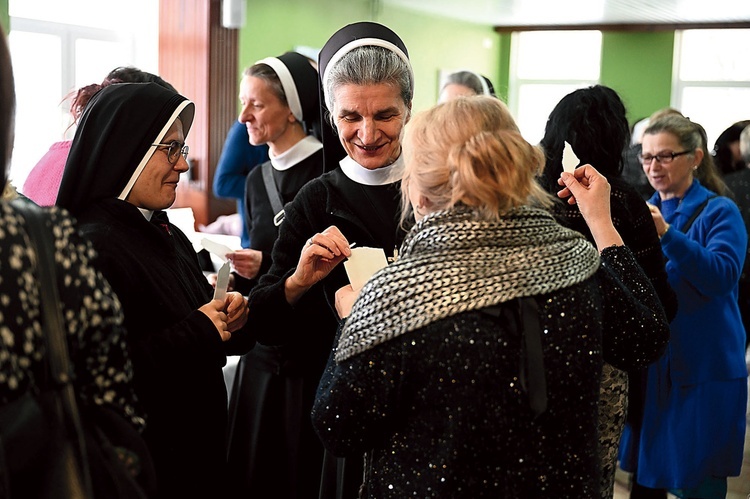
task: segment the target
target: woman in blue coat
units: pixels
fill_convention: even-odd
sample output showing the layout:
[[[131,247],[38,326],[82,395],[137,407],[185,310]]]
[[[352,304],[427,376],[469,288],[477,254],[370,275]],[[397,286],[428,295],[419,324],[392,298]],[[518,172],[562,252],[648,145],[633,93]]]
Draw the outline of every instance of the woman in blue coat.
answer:
[[[666,259],[669,280],[678,297],[678,312],[671,324],[671,338],[667,350],[648,370],[644,413],[640,428],[627,427],[621,447],[621,466],[628,471],[636,471],[637,483],[648,488],[665,489],[682,498],[725,498],[727,489],[727,477],[740,475],[746,424],[747,372],[745,361],[745,333],[737,303],[738,281],[745,257],[747,234],[740,212],[731,200],[721,195],[726,189],[706,152],[703,128],[678,114],[657,119],[645,130],[640,160],[652,186],[657,190],[648,202]]]

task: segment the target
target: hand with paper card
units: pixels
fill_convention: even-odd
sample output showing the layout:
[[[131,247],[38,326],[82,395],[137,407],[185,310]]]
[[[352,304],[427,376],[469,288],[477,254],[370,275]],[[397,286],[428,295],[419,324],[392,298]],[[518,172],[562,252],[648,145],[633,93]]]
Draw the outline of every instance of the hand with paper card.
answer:
[[[560,198],[568,197],[568,204],[577,204],[581,213],[589,228],[599,250],[615,245],[619,246],[623,245],[623,241],[613,224],[610,211],[610,186],[606,178],[590,165],[584,165],[575,169],[573,173],[563,172],[559,181],[565,187],[557,193]]]
[[[227,259],[232,262],[235,271],[244,278],[251,279],[257,277],[260,270],[263,258],[263,252],[253,249],[240,249],[226,254]]]
[[[330,274],[337,265],[352,254],[349,243],[345,237],[336,226],[330,226],[322,232],[315,234],[307,240],[301,252],[297,267],[292,275],[286,279],[285,286],[286,298],[289,303],[294,304],[307,290]]]

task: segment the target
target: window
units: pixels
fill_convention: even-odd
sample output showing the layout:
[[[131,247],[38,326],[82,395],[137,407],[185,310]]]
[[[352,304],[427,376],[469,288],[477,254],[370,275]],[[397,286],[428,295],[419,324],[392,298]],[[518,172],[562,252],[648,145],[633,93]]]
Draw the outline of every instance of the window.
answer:
[[[10,181],[20,191],[29,172],[54,142],[70,138],[74,135],[66,95],[84,85],[101,82],[105,75],[118,66],[132,65],[147,71],[158,72],[158,3],[147,0],[134,0],[125,4],[103,6],[86,0],[74,0],[66,2],[55,0],[37,0],[33,2],[10,0],[11,29],[8,37],[14,72],[17,102],[14,149],[10,169]]]
[[[547,117],[559,100],[573,90],[598,83],[600,75],[601,47],[601,33],[597,31],[532,31],[513,33],[511,47],[509,106],[516,119],[520,129],[526,140],[535,144],[539,142],[543,136]],[[572,64],[570,54],[576,54],[575,60]]]
[[[722,131],[737,121],[750,119],[750,60],[747,55],[747,47],[750,47],[750,29],[722,29],[720,30],[689,30],[676,32],[672,100],[672,106],[705,128],[708,136],[710,150]]]

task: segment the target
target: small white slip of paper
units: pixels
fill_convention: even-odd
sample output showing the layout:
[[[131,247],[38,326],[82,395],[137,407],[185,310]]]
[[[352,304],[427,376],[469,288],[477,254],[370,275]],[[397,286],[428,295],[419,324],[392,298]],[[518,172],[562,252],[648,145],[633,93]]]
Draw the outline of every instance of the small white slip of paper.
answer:
[[[351,250],[352,254],[344,263],[345,269],[349,278],[352,288],[356,291],[362,288],[366,281],[376,272],[388,264],[385,253],[381,248],[360,247]]]
[[[572,173],[579,164],[580,160],[579,159],[574,152],[571,145],[566,141],[564,145],[562,160],[563,171],[567,172]]]

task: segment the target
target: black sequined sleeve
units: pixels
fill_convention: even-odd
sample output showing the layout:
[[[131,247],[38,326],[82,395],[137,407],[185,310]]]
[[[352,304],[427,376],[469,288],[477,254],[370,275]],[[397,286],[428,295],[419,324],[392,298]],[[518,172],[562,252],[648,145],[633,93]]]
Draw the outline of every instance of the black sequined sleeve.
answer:
[[[636,262],[631,251],[624,246],[606,248],[601,254],[602,266],[597,275],[600,282],[603,307],[602,341],[604,360],[620,369],[626,370],[645,366],[654,361],[663,353],[669,339],[669,323],[654,287]]]

